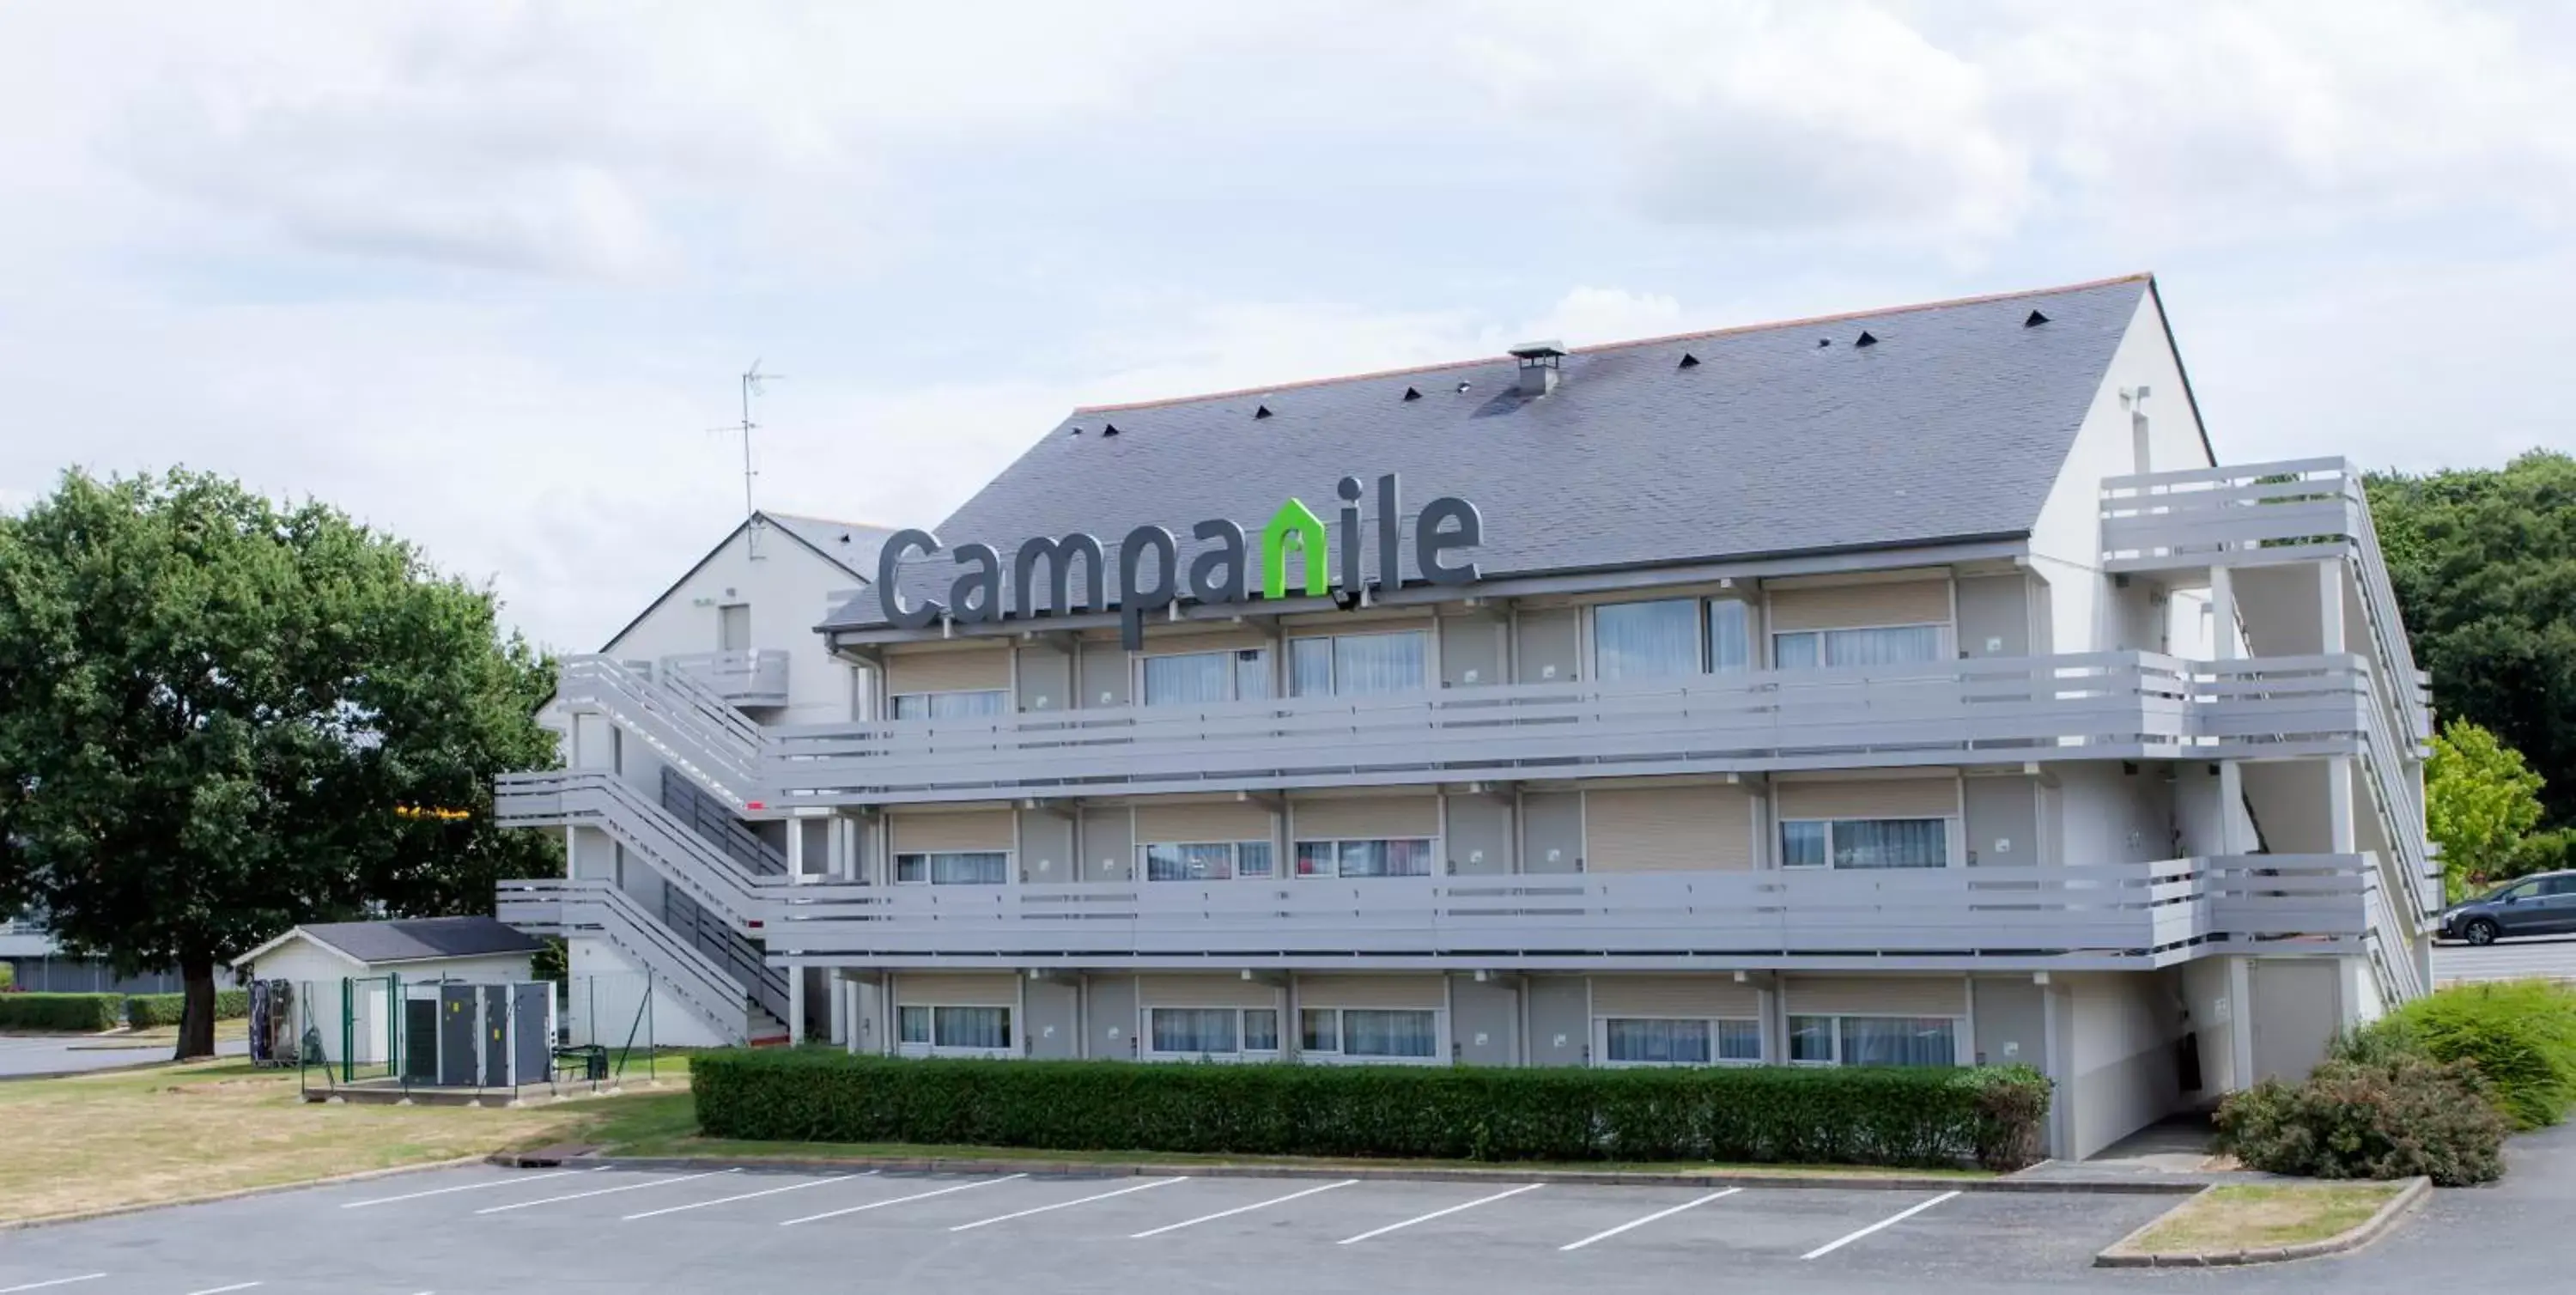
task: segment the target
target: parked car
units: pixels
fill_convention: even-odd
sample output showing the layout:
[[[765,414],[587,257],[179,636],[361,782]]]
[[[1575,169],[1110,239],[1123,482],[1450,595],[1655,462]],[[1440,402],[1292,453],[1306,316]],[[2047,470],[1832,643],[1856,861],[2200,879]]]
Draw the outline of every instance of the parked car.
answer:
[[[2479,945],[2491,944],[2500,937],[2576,932],[2576,869],[2532,875],[2506,883],[2480,897],[2456,905],[2441,914],[2440,936]]]

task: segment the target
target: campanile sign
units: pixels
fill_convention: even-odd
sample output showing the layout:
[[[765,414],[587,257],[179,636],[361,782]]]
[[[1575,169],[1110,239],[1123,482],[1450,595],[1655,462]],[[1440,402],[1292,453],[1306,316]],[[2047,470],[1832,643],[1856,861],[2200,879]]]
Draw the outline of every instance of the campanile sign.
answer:
[[[1335,527],[1298,498],[1286,499],[1255,538],[1235,521],[1209,518],[1190,528],[1198,547],[1183,578],[1176,535],[1159,525],[1137,526],[1119,543],[1114,599],[1108,598],[1107,551],[1097,536],[1082,532],[1026,539],[1010,558],[1010,602],[1005,606],[1004,556],[990,544],[966,543],[947,550],[932,532],[910,528],[891,537],[881,552],[876,587],[885,621],[902,629],[924,628],[944,616],[966,624],[1116,609],[1126,649],[1141,649],[1143,617],[1186,596],[1204,604],[1244,603],[1256,578],[1261,598],[1274,601],[1289,597],[1289,557],[1301,559],[1303,596],[1327,597],[1336,587],[1353,595],[1367,584],[1363,547],[1374,539],[1378,588],[1398,583],[1404,556],[1400,480],[1391,472],[1375,479],[1375,535],[1364,535],[1359,504],[1370,488],[1357,477],[1343,476],[1335,490],[1342,502]],[[1429,583],[1458,586],[1480,578],[1476,563],[1453,556],[1482,544],[1482,516],[1468,500],[1443,496],[1425,504],[1414,520],[1413,569]],[[912,554],[927,555],[949,551],[957,571],[946,599],[906,600],[897,584],[902,563]],[[1077,602],[1071,576],[1082,563],[1086,576]]]

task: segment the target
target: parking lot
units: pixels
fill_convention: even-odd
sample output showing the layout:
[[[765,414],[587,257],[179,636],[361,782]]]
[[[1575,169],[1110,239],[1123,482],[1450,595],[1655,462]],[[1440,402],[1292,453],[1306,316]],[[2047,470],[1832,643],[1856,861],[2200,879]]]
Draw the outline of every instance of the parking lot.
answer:
[[[1353,1289],[1589,1292],[1694,1289],[1721,1273],[1779,1288],[1878,1290],[1892,1281],[2084,1281],[2091,1253],[2173,1204],[2174,1197],[1905,1189],[1637,1186],[1284,1178],[843,1174],[602,1168],[511,1170],[478,1167],[428,1172],[0,1235],[0,1293],[181,1295],[523,1292],[527,1289],[649,1291],[1116,1291],[1194,1289],[1297,1292]]]

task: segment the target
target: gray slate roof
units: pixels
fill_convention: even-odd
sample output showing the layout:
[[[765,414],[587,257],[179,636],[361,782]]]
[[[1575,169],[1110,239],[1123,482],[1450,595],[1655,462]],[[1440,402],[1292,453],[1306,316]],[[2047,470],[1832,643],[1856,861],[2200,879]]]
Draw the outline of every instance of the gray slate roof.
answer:
[[[1511,357],[1138,405],[1075,411],[936,529],[942,543],[990,542],[1008,559],[1023,538],[1088,530],[1112,551],[1133,526],[1159,523],[1180,537],[1185,570],[1196,520],[1226,516],[1256,533],[1287,497],[1300,497],[1331,521],[1338,478],[1400,472],[1406,514],[1437,495],[1463,496],[1481,510],[1485,542],[1472,553],[1486,578],[2027,535],[2151,280],[2141,275],[2070,287],[1578,349],[1563,360],[1560,386],[1541,399],[1521,398]],[[955,568],[947,553],[906,563],[905,593],[944,599]],[[835,612],[822,628],[866,628],[884,623],[873,591]],[[2049,322],[2024,327],[2034,309]]]
[[[539,940],[488,916],[464,916],[436,918],[308,924],[296,928],[308,936],[365,963],[386,963],[534,952],[544,947]]]
[[[788,532],[861,580],[872,583],[876,577],[878,557],[884,543],[894,532],[895,528],[760,510],[778,528]]]

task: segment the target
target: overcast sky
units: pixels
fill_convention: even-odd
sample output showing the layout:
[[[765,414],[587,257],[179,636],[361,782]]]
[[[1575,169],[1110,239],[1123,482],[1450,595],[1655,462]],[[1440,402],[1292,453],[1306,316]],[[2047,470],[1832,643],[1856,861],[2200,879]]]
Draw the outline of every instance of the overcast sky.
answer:
[[[1584,343],[2155,270],[2223,459],[2347,454],[2373,466],[2493,465],[2530,446],[2576,447],[2559,375],[2576,350],[2576,138],[2564,125],[2576,25],[2551,9],[2341,0],[2302,4],[1538,2],[809,4],[156,4],[7,0],[0,27],[0,507],[22,507],[70,463],[120,473],[183,464],[326,500],[423,544],[440,566],[498,584],[512,621],[552,647],[589,651],[739,519],[742,489],[734,376],[756,357],[786,376],[760,408],[758,502],[848,520],[933,524],[1074,406],[1489,354],[1527,335]]]

